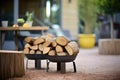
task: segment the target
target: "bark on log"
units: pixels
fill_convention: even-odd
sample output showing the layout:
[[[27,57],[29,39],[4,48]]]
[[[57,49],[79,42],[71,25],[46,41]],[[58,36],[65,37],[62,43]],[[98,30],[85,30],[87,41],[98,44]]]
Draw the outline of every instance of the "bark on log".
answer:
[[[55,50],[50,50],[48,54],[48,55],[53,56],[57,55],[55,54]]]
[[[71,55],[77,54],[79,51],[79,50],[78,46],[76,42],[69,42],[71,43],[67,43],[69,44],[65,46],[65,48],[68,54]]]
[[[57,53],[62,52],[63,52],[63,48],[61,46],[57,45],[55,48],[55,49]]]
[[[56,41],[59,45],[64,46],[66,46],[68,44],[69,40],[63,36],[58,36],[56,39]]]
[[[12,77],[23,77],[21,76],[25,75],[24,60],[24,56],[23,52],[19,51],[12,51],[4,50],[0,50],[0,80],[5,80]]]
[[[45,40],[42,38],[40,37],[36,39],[33,44],[36,45],[44,42]]]
[[[43,50],[43,54],[46,54],[50,51],[51,47],[44,47]]]

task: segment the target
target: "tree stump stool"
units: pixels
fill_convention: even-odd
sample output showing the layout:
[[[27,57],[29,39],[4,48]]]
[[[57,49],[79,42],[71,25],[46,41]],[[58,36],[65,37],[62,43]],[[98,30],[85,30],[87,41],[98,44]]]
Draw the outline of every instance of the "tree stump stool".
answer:
[[[109,39],[100,39],[99,42],[99,54],[112,55],[120,55],[120,39],[113,39],[115,40]]]
[[[24,75],[25,75],[24,62],[24,55],[22,51],[12,51],[4,50],[0,50],[0,80],[3,80],[14,77],[20,77]]]

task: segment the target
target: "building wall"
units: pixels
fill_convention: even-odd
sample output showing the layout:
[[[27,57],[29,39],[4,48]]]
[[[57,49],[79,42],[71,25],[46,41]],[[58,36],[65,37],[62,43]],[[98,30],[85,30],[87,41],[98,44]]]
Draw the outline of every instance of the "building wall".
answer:
[[[78,33],[78,6],[77,8],[78,4],[77,6],[77,0],[62,0],[62,17],[61,15],[62,19],[61,22],[62,20],[62,28],[65,29],[69,30],[73,38],[73,39],[77,39],[78,35],[77,37]]]

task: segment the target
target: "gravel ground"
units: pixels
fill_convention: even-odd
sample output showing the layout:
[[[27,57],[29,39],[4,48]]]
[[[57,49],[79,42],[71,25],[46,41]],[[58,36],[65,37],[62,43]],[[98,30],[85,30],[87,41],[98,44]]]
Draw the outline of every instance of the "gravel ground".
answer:
[[[75,61],[76,63],[77,72],[75,73],[73,73],[73,67],[72,63],[67,63],[66,66],[67,70],[66,68],[66,74],[61,74],[61,73],[56,71],[56,63],[52,63],[51,61],[50,66],[49,72],[46,72],[46,61],[44,60],[42,60],[42,69],[38,70],[34,69],[34,61],[30,60],[29,63],[29,69],[26,70],[26,72],[25,76],[24,76],[20,78],[13,78],[8,80],[120,80],[120,55],[102,55],[98,54],[98,49],[96,46],[95,48],[89,49],[80,49],[80,51]]]

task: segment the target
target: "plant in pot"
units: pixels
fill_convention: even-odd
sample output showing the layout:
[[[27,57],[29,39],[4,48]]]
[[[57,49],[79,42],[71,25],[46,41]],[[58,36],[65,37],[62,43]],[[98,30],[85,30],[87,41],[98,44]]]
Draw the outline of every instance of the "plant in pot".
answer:
[[[26,23],[28,23],[30,27],[32,26],[33,22],[33,12],[29,12],[27,11],[25,15],[26,15],[27,19],[26,18]]]
[[[79,23],[79,27],[82,32],[82,34],[81,32],[78,36],[79,43],[81,48],[93,48],[95,44],[96,37],[94,33],[93,33],[95,29],[96,25],[94,24],[96,24],[97,14],[96,16],[97,11],[96,4],[96,0],[79,0],[79,6],[78,4],[79,8],[79,15],[80,21],[81,19],[84,23],[84,25],[81,25],[81,23]]]
[[[21,26],[24,24],[25,20],[22,18],[18,18],[17,21],[18,25]]]
[[[114,39],[114,23],[113,18],[115,13],[120,13],[120,9],[119,4],[120,6],[120,0],[97,0],[98,2],[98,9],[99,9],[101,14],[105,15],[109,15],[110,25],[111,30],[110,28],[111,32],[111,39],[100,39],[99,42],[99,53],[102,54],[119,54],[120,52],[120,46],[119,42],[120,44],[120,39]]]

